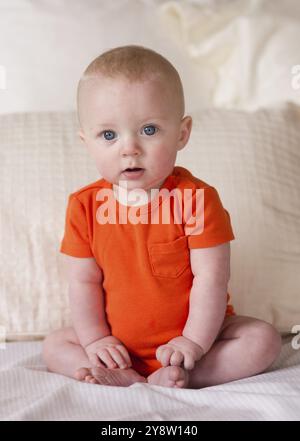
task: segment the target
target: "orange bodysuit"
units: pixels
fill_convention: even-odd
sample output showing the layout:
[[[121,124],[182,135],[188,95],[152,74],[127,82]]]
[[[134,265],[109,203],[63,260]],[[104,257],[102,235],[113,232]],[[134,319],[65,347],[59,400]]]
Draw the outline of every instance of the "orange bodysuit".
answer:
[[[69,195],[66,215],[64,236],[61,243],[60,252],[76,257],[94,257],[103,272],[103,288],[107,321],[111,328],[111,334],[122,341],[130,353],[133,368],[143,376],[147,376],[162,366],[155,356],[157,347],[180,335],[187,320],[189,308],[189,296],[193,281],[193,276],[190,265],[189,249],[215,246],[234,239],[229,214],[223,207],[216,189],[192,175],[186,168],[175,166],[172,173],[166,178],[158,194],[149,203],[139,207],[128,207],[122,204],[113,196],[112,184],[104,179],[98,180]],[[174,221],[178,216],[178,205],[174,198],[160,195],[176,190],[177,194],[184,194],[183,190],[188,190],[191,198],[181,201],[182,213],[184,204],[188,205],[188,200],[194,203],[186,210],[187,216],[181,216],[182,222]],[[201,220],[196,228],[187,228],[191,215],[197,215]],[[195,207],[195,197],[197,188],[203,203],[199,211]],[[235,314],[232,306],[228,302],[226,316]],[[169,219],[162,221],[165,211],[169,201]]]

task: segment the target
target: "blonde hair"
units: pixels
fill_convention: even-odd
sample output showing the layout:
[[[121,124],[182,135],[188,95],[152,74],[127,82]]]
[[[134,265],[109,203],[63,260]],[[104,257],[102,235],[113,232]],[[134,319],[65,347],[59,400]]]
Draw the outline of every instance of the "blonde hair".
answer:
[[[80,102],[83,94],[84,84],[86,80],[96,78],[102,75],[106,77],[115,78],[125,77],[130,82],[136,82],[140,81],[158,79],[171,88],[172,96],[176,102],[173,106],[177,105],[181,118],[184,114],[184,93],[182,83],[179,74],[173,65],[163,56],[151,49],[142,46],[134,45],[128,45],[113,48],[101,54],[97,57],[88,65],[80,79],[77,90],[77,100],[78,118],[79,116]]]

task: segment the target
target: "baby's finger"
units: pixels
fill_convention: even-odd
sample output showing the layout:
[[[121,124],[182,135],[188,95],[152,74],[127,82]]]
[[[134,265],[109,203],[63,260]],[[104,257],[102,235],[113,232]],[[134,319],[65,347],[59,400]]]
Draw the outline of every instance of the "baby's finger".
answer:
[[[180,366],[184,359],[184,355],[179,351],[175,351],[171,356],[170,361],[170,365],[175,366]]]
[[[90,362],[95,366],[97,367],[101,367],[106,368],[106,366],[102,363],[101,362],[98,357],[95,353],[89,353],[88,355],[87,353]]]
[[[101,361],[105,364],[107,368],[112,369],[117,367],[117,365],[112,358],[107,348],[103,348],[99,350],[98,350],[97,354]]]
[[[161,358],[164,352],[167,347],[167,345],[163,345],[159,346],[156,350],[156,356],[157,360],[161,361]]]
[[[163,366],[165,367],[170,365],[170,359],[172,355],[173,351],[173,349],[166,346],[166,347],[162,349],[160,356],[160,361],[162,365]]]
[[[127,363],[122,355],[119,350],[115,347],[109,347],[108,350],[111,356],[111,357],[116,363],[118,368],[124,369],[127,367]]]
[[[132,366],[132,362],[131,361],[130,356],[127,349],[124,345],[117,345],[116,347],[121,353],[126,362],[128,367],[130,367]]]
[[[184,368],[187,370],[192,370],[194,368],[195,362],[195,361],[192,355],[188,352],[184,354]]]

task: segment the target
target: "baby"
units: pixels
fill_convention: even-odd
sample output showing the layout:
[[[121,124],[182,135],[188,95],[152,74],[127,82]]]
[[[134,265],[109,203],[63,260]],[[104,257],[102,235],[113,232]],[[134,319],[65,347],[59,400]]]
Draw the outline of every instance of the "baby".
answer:
[[[102,54],[90,63],[79,82],[78,91],[78,117],[80,125],[79,135],[92,158],[102,178],[69,195],[65,224],[65,230],[60,250],[63,254],[68,276],[72,326],[51,332],[43,342],[43,356],[48,370],[91,383],[116,386],[128,386],[136,382],[141,382],[168,387],[195,389],[227,382],[261,373],[271,365],[281,350],[281,337],[270,323],[247,316],[236,315],[227,288],[230,277],[230,241],[234,239],[229,214],[223,207],[216,189],[193,175],[184,167],[175,166],[177,152],[187,145],[192,127],[192,118],[184,115],[184,95],[179,75],[171,63],[155,51],[140,46],[133,45],[115,48]]]

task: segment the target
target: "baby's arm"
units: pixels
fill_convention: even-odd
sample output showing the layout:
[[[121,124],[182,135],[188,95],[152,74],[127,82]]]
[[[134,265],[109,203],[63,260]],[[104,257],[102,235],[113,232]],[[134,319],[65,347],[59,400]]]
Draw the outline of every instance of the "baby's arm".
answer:
[[[227,290],[230,277],[230,242],[213,247],[206,248],[190,249],[191,268],[194,276],[193,283],[190,295],[190,305],[188,318],[185,326],[183,330],[182,335],[190,339],[201,346],[205,354],[209,350],[214,342],[222,324],[225,316],[227,301]]]
[[[224,319],[227,302],[227,288],[230,277],[230,242],[213,247],[206,248],[190,249],[191,268],[194,275],[193,283],[190,294],[189,309],[189,314],[181,336],[176,337],[165,345],[159,347],[157,351],[157,357],[163,366],[172,365],[180,365],[183,361],[185,369],[193,369],[195,361],[199,360],[203,355],[209,351],[216,338]]]
[[[116,367],[116,363],[120,367],[126,367],[131,365],[130,358],[127,350],[120,340],[111,335],[111,331],[106,319],[104,303],[104,294],[102,286],[103,278],[102,272],[94,258],[80,258],[64,255],[65,266],[69,283],[69,295],[72,323],[81,345],[85,350],[91,362],[96,365],[103,366],[101,362],[106,363],[107,367],[111,368]]]

